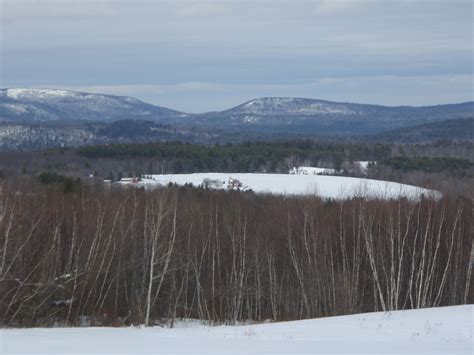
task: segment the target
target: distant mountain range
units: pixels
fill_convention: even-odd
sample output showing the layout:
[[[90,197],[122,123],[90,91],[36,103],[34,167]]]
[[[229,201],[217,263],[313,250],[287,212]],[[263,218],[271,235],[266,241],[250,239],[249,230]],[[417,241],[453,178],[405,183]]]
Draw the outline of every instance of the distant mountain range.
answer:
[[[470,141],[474,140],[474,118],[461,118],[435,122],[412,127],[398,129],[391,131],[381,133],[376,135],[371,138],[385,142],[410,143],[419,143],[444,140],[455,140]]]
[[[314,99],[269,97],[253,100],[225,111],[203,114],[193,118],[195,124],[223,128],[234,127],[256,131],[299,133],[321,135],[349,135],[372,134],[395,129],[451,119],[464,118],[474,118],[474,102],[434,106],[415,107],[405,106],[391,107],[375,105],[334,102]]]
[[[237,140],[247,138],[254,139],[259,137],[328,136],[368,136],[400,141],[410,135],[410,126],[419,132],[417,136],[412,134],[413,139],[424,139],[435,131],[444,136],[443,130],[451,126],[451,133],[464,139],[473,139],[461,126],[468,124],[471,130],[474,117],[474,102],[433,106],[414,107],[406,106],[391,107],[376,105],[334,102],[313,99],[282,97],[271,97],[252,100],[228,110],[198,114],[190,114],[163,107],[152,105],[131,97],[95,94],[54,89],[0,89],[0,150],[33,149],[62,145],[78,145],[116,142],[129,142],[155,140],[180,140],[197,142]],[[441,123],[453,120],[452,124]]]

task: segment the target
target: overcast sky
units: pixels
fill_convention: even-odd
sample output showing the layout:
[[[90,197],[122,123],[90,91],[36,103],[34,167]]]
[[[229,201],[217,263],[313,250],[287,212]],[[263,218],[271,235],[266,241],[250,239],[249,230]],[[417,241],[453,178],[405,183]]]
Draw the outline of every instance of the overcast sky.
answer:
[[[50,87],[133,96],[148,102],[190,112],[199,112],[223,109],[253,98],[267,96],[292,96],[389,105],[422,105],[469,101],[473,99],[473,2],[469,0],[258,0],[169,0],[0,0],[1,24],[0,87]]]

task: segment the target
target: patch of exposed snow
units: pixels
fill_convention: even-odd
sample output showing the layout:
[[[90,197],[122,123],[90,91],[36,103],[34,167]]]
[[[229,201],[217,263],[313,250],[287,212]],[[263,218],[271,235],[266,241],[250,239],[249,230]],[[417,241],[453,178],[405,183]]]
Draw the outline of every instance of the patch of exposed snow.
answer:
[[[68,306],[72,304],[73,300],[74,299],[65,299],[67,300],[63,300],[51,301],[50,304],[57,307],[64,306]]]
[[[65,97],[72,97],[76,95],[74,92],[65,90],[55,89],[36,89],[16,88],[11,89],[7,89],[7,97],[14,99],[27,98],[34,98]]]
[[[253,116],[248,116],[248,115],[244,117],[244,122],[249,123],[254,123],[258,121],[258,119],[257,118]]]
[[[326,168],[314,167],[310,167],[302,166],[300,167],[293,167],[289,172],[289,174],[298,175],[332,175],[336,173],[335,169]]]
[[[4,104],[0,104],[0,107],[2,107],[9,110],[14,113],[19,114],[25,113],[28,111],[25,105],[20,104],[16,104],[2,103]]]
[[[132,97],[125,97],[124,100],[128,102],[136,104],[136,103],[140,103],[140,100],[137,99]]]
[[[376,164],[376,162],[372,161],[356,161],[355,164],[358,164],[360,169],[363,173],[367,173],[368,168],[369,164]]]

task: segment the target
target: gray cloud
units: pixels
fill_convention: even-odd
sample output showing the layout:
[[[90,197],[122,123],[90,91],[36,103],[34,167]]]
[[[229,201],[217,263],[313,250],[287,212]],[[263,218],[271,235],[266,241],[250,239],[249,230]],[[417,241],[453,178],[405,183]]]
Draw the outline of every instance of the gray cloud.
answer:
[[[364,0],[239,0],[157,0],[1,0],[1,86],[43,86],[53,83],[61,87],[120,88],[121,94],[133,95],[163,104],[176,102],[189,111],[200,111],[225,106],[241,97],[268,96],[282,92],[289,96],[306,96],[355,101],[359,98],[373,103],[423,103],[461,101],[472,96],[472,86],[466,85],[466,78],[472,78],[472,2],[468,0],[397,0],[386,1]],[[424,90],[414,95],[407,95],[403,82]],[[189,82],[204,83],[199,89],[185,90]],[[209,87],[225,87],[216,91],[205,89]],[[311,87],[316,84],[331,93]],[[383,90],[369,85],[384,84]],[[337,80],[328,88],[326,80]],[[249,93],[232,93],[233,89]],[[162,95],[157,88],[166,88]],[[448,81],[450,92],[444,88]]]

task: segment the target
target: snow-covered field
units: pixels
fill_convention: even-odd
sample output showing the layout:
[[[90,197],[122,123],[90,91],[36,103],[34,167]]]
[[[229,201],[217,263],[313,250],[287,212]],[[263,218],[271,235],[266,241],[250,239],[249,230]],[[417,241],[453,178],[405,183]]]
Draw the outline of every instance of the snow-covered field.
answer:
[[[229,178],[237,179],[243,184],[242,190],[250,189],[258,193],[286,194],[299,195],[316,194],[324,198],[349,198],[355,196],[360,196],[372,198],[396,198],[400,196],[416,199],[422,195],[429,196],[440,196],[439,192],[425,189],[419,187],[384,181],[357,178],[315,175],[269,174],[241,173],[237,174],[225,173],[197,173],[193,174],[149,175],[138,184],[148,187],[161,184],[165,185],[171,182],[180,185],[190,183],[199,187],[206,179],[215,182],[213,188],[227,188]]]
[[[0,354],[9,354],[393,354],[430,354],[469,355],[473,354],[472,328],[473,324],[473,305],[420,310],[362,314],[321,319],[242,326],[205,326],[195,322],[178,322],[176,327],[172,329],[159,327],[147,328],[66,328],[44,329],[13,329],[0,331]]]

